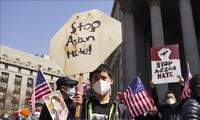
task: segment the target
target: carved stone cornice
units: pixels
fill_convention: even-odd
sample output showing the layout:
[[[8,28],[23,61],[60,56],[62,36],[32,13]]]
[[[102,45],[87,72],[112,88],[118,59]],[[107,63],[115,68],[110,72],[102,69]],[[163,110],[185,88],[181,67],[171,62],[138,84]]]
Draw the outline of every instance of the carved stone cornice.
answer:
[[[136,10],[136,4],[135,0],[118,0],[121,7],[122,11],[127,12],[125,11],[130,11],[135,12]]]

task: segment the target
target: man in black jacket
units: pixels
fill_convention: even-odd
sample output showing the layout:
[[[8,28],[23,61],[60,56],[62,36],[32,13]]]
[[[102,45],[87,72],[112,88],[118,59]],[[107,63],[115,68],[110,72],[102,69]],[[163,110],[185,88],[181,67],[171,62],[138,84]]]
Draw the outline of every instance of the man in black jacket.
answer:
[[[68,108],[69,112],[67,120],[68,119],[74,119],[75,117],[75,108],[77,104],[81,104],[82,102],[82,96],[79,94],[77,92],[75,96],[75,87],[78,83],[78,81],[73,80],[67,77],[61,77],[56,81],[57,89],[58,91],[59,89],[62,95],[66,105]],[[52,120],[51,116],[46,105],[44,104],[40,115],[39,120]]]
[[[181,112],[182,120],[200,120],[200,74],[197,74],[193,76],[190,82],[191,96],[184,104],[182,107]]]
[[[182,105],[182,102],[185,102],[183,101],[181,101],[181,104],[176,101],[176,97],[173,91],[169,91],[165,93],[165,98],[164,96],[165,101],[163,102],[161,102],[159,101],[156,89],[156,87],[153,81],[151,81],[150,84],[152,93],[152,97],[156,106],[158,110],[161,114],[162,118],[162,120],[181,120],[180,109],[180,105]],[[182,78],[181,76],[180,83],[180,84],[183,89],[184,83]]]

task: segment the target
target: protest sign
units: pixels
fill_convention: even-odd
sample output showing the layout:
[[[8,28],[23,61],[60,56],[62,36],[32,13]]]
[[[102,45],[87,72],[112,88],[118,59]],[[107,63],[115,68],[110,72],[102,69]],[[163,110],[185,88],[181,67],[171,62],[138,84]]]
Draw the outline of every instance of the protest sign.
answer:
[[[178,44],[174,44],[176,45],[170,45],[157,47],[151,48],[151,57],[152,75],[152,79],[156,85],[157,84],[168,83],[179,82],[179,81],[181,74],[180,61],[179,57]]]
[[[61,94],[60,91],[56,91],[50,94],[46,94],[48,95],[43,96],[43,99],[46,105],[51,116],[53,120],[66,120],[68,116],[68,114],[69,112],[67,107]]]
[[[120,22],[96,9],[94,10],[74,14],[54,36],[51,41],[50,50],[50,55],[56,62],[64,71],[68,75],[73,75],[91,72],[97,68],[115,49],[119,46],[122,41],[121,24]]]
[[[75,75],[79,74],[79,78],[78,91],[81,95],[82,89],[82,85],[83,73],[86,73],[94,71],[117,47],[121,44],[122,40],[121,23],[115,19],[111,17],[96,9],[92,10],[79,13],[73,15],[54,36],[51,41],[50,48],[50,55],[63,70],[67,75]],[[75,117],[79,117],[79,113],[80,105],[77,105]]]

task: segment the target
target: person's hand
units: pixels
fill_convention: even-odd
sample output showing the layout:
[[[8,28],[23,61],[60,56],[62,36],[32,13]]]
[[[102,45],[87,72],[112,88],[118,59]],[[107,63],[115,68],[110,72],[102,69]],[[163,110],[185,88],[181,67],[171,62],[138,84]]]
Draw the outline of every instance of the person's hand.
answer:
[[[155,85],[152,79],[150,82],[150,86],[152,89],[155,88]]]
[[[179,79],[180,85],[180,86],[184,86],[184,80],[182,76],[180,76],[180,81]]]
[[[82,97],[82,93],[81,95],[77,90],[77,92],[73,98],[73,102],[76,108],[77,105],[81,105],[83,101]]]
[[[162,61],[168,61],[169,59],[170,53],[171,55],[171,50],[167,48],[162,48],[162,49],[158,51],[158,55]]]

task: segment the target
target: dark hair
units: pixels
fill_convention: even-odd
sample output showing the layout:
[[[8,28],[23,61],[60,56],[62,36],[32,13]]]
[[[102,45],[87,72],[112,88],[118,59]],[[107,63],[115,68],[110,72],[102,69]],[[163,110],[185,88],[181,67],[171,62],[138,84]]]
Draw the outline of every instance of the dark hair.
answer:
[[[101,64],[95,71],[91,72],[90,72],[89,76],[90,82],[91,83],[93,75],[95,74],[93,73],[99,73],[103,71],[106,71],[111,79],[113,79],[113,76],[112,72],[108,66],[104,64]]]
[[[167,97],[168,94],[173,94],[176,99],[176,96],[174,92],[172,91],[168,91],[165,93],[165,97]]]
[[[41,103],[35,103],[35,106],[38,107],[42,107],[44,105]]]
[[[53,98],[54,99],[56,100],[56,101],[61,103],[61,99],[60,101],[59,97],[55,96],[54,95],[51,99],[51,103]]]
[[[194,91],[196,87],[196,86],[200,85],[200,74],[197,74],[193,75],[190,81],[190,87],[191,91],[193,91],[194,93]]]

